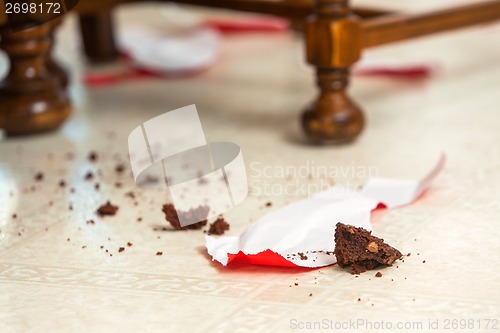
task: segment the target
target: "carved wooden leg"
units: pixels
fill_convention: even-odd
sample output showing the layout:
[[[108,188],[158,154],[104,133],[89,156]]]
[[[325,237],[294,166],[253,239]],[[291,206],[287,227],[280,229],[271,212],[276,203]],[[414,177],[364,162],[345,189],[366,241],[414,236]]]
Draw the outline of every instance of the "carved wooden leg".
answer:
[[[53,55],[52,49],[53,43],[52,43],[48,54],[47,59],[46,65],[49,72],[56,76],[59,80],[63,88],[66,89],[69,83],[69,77],[67,71],[54,60]],[[51,26],[52,24],[51,35],[51,39],[54,40],[54,33],[58,26],[62,23],[62,19],[61,18],[50,21]]]
[[[48,71],[46,66],[48,54],[51,46],[51,24],[46,24],[14,33],[6,26],[0,28],[1,39],[0,46],[8,54],[10,61],[10,70],[8,75],[0,84],[0,126],[9,136],[30,134],[52,130],[60,126],[71,112],[70,102],[58,79],[52,73]]]
[[[360,57],[361,51],[361,27],[359,19],[351,13],[348,4],[348,0],[316,0],[316,14],[308,18],[306,30],[307,61],[317,68],[317,82],[320,92],[318,97],[305,111],[302,118],[303,127],[307,135],[316,142],[329,142],[338,143],[351,141],[357,137],[364,125],[364,118],[360,109],[348,96],[346,92],[349,76],[349,67],[355,63]]]
[[[113,26],[111,11],[103,11],[90,14],[80,15],[80,25],[85,54],[91,62],[99,63],[112,61],[117,59],[118,54],[114,39]]]

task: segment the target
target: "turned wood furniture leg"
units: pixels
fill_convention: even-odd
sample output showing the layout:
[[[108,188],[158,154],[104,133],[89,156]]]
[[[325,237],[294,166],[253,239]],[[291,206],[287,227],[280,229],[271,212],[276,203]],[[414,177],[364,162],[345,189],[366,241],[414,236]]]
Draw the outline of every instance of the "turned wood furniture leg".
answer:
[[[69,81],[69,77],[67,71],[62,67],[55,61],[53,56],[52,47],[54,43],[51,43],[51,47],[48,54],[47,59],[46,65],[49,72],[56,76],[59,80],[61,84],[64,89],[68,87]],[[51,39],[54,40],[54,33],[57,28],[62,22],[61,18],[50,21],[51,26],[52,24],[51,35]]]
[[[117,59],[118,53],[114,40],[113,25],[111,13],[111,10],[88,14],[80,15],[80,23],[81,31],[85,54],[91,62],[100,63],[112,61]]]
[[[362,33],[360,20],[349,11],[348,0],[316,0],[315,15],[308,18],[306,25],[306,45],[308,62],[316,67],[317,73],[317,84],[319,88],[319,96],[305,111],[302,118],[302,124],[306,134],[316,143],[326,142],[340,143],[352,141],[358,136],[364,126],[364,117],[360,109],[350,98],[346,93],[349,77],[349,68],[360,58],[362,45]]]
[[[10,69],[8,75],[0,84],[0,126],[9,136],[31,134],[55,129],[61,125],[71,112],[70,102],[59,80],[46,67],[48,55],[51,45],[51,24],[45,24],[17,32],[12,32],[8,26],[0,26],[0,33],[1,37],[0,46],[7,54],[10,60]]]

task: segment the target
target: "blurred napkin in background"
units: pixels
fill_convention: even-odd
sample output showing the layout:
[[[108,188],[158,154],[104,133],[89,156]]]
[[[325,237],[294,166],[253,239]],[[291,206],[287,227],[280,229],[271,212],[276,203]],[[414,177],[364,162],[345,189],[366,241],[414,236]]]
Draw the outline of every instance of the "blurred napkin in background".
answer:
[[[168,29],[144,25],[129,25],[118,29],[118,45],[126,65],[124,69],[107,73],[97,72],[87,72],[83,79],[86,85],[93,86],[114,84],[126,81],[151,77],[161,77],[165,78],[198,75],[215,64],[219,55],[221,38],[225,35],[231,35],[253,33],[266,34],[273,33],[283,33],[289,31],[290,23],[287,19],[273,17],[262,15],[230,15],[226,13],[218,14],[203,15],[169,4],[160,10]],[[435,72],[437,66],[427,61],[410,62],[400,61],[396,59],[380,59],[372,57],[365,53],[363,59],[353,67],[353,75],[372,76],[383,76],[396,78],[415,79],[427,78]]]

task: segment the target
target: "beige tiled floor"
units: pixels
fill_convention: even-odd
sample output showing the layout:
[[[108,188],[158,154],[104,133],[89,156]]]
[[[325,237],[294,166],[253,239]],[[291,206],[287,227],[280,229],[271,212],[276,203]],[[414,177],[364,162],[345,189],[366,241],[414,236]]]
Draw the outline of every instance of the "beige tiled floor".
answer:
[[[74,77],[71,91],[76,107],[74,116],[59,132],[42,136],[4,140],[0,144],[0,332],[280,332],[293,330],[293,322],[367,320],[373,323],[422,322],[422,332],[428,331],[428,320],[439,320],[439,328],[444,331],[445,319],[474,319],[470,332],[485,328],[488,319],[500,320],[499,256],[500,240],[500,26],[491,26],[460,31],[371,50],[373,56],[438,62],[442,70],[430,80],[412,82],[378,78],[353,78],[351,93],[366,111],[368,127],[356,143],[339,147],[316,147],[304,144],[297,122],[299,112],[315,93],[310,69],[303,64],[301,38],[287,34],[231,36],[224,39],[219,63],[203,75],[187,79],[154,79],[98,89],[87,89],[78,82],[86,65],[70,43],[59,43],[57,52]],[[376,170],[379,176],[420,177],[441,150],[447,153],[450,161],[430,192],[412,206],[375,214],[374,232],[412,256],[396,267],[385,269],[380,280],[368,273],[356,278],[335,266],[312,271],[238,265],[227,269],[211,262],[204,249],[203,232],[154,231],[165,223],[160,206],[168,200],[163,192],[137,190],[130,175],[116,175],[114,165],[127,161],[127,134],[139,123],[161,113],[192,103],[197,105],[209,140],[233,141],[242,147],[253,194],[241,205],[226,214],[233,236],[238,234],[263,213],[305,196],[302,192],[297,195],[255,195],[262,186],[283,186],[291,182],[283,178],[258,178],[256,172],[264,167],[301,166],[310,163],[335,167],[349,174],[335,177],[333,181],[357,187],[367,179],[364,175],[348,173],[356,168]],[[93,215],[98,205],[109,199],[121,206],[117,216],[99,219]],[[143,13],[154,13],[156,6],[152,5],[144,9],[131,7],[120,13],[120,20]],[[309,184],[320,184],[322,179],[316,175],[294,179],[294,188],[298,190]],[[68,20],[59,39],[63,40],[74,33],[74,21]],[[86,171],[100,169],[102,174],[91,183],[82,179]],[[85,157],[91,149],[100,152],[99,163],[91,164]],[[123,194],[132,189],[138,194],[137,205]],[[33,178],[36,171],[43,171],[46,179],[36,184]],[[57,185],[62,178],[69,184],[63,190]],[[272,208],[263,208],[267,201],[273,201]],[[102,184],[99,191],[94,190],[94,182]],[[116,181],[123,182],[123,188],[115,188]],[[75,153],[74,159],[68,159],[66,153]],[[94,218],[95,226],[85,223]]]

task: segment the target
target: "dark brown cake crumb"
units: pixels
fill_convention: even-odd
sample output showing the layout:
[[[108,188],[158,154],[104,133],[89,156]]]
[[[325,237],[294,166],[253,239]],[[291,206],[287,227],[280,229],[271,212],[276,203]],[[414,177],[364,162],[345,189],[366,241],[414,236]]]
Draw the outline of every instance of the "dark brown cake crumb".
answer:
[[[111,204],[110,201],[107,201],[106,204],[105,204],[101,206],[97,209],[97,213],[99,216],[110,215],[115,215],[118,209],[118,207]]]
[[[93,220],[89,220],[85,223],[90,224],[95,224],[95,221]]]
[[[97,152],[93,151],[91,151],[88,156],[88,160],[91,162],[96,162],[98,160],[98,156]]]
[[[375,277],[379,277],[379,278],[383,276],[384,275],[380,272],[377,272],[375,275]]]
[[[66,182],[64,180],[60,180],[59,185],[58,183],[59,187],[63,188],[66,187]]]
[[[224,234],[224,232],[230,229],[230,225],[225,220],[223,217],[219,217],[214,223],[210,224],[210,226],[208,232],[209,235],[220,235]]]
[[[306,260],[309,258],[304,254],[299,252],[298,254],[301,260]]]
[[[90,171],[89,171],[85,174],[84,178],[86,181],[90,181],[93,180],[94,176],[94,174]]]
[[[174,229],[179,230],[196,229],[200,229],[207,224],[207,218],[209,211],[209,206],[200,206],[195,209],[191,209],[186,212],[178,212],[182,215],[187,219],[193,219],[201,221],[199,222],[182,227],[179,220],[178,213],[175,209],[174,204],[164,204],[162,210],[165,215],[166,219],[171,225]]]
[[[272,206],[272,202],[268,202],[264,205],[267,207],[271,207]]]
[[[123,173],[125,169],[125,165],[123,164],[119,164],[115,167],[115,171],[119,174]]]
[[[12,219],[17,219],[17,214],[12,214]]]
[[[350,267],[352,274],[359,274],[368,270],[374,269],[381,265],[391,266],[395,260],[403,258],[401,252],[385,243],[384,240],[371,235],[371,233],[365,229],[339,223],[337,222],[335,234],[335,249],[334,253],[340,267]]]
[[[131,242],[127,242],[127,246],[130,247],[133,245]]]
[[[120,253],[124,251],[126,249],[123,247],[119,247],[118,252]]]
[[[41,172],[37,172],[39,173],[36,173],[34,178],[35,180],[35,181],[39,182],[43,180],[44,178],[44,174]]]
[[[158,251],[156,254],[157,256],[161,256],[163,253],[164,252]]]
[[[94,186],[95,190],[98,191],[100,190],[100,184],[98,183],[97,182]]]

